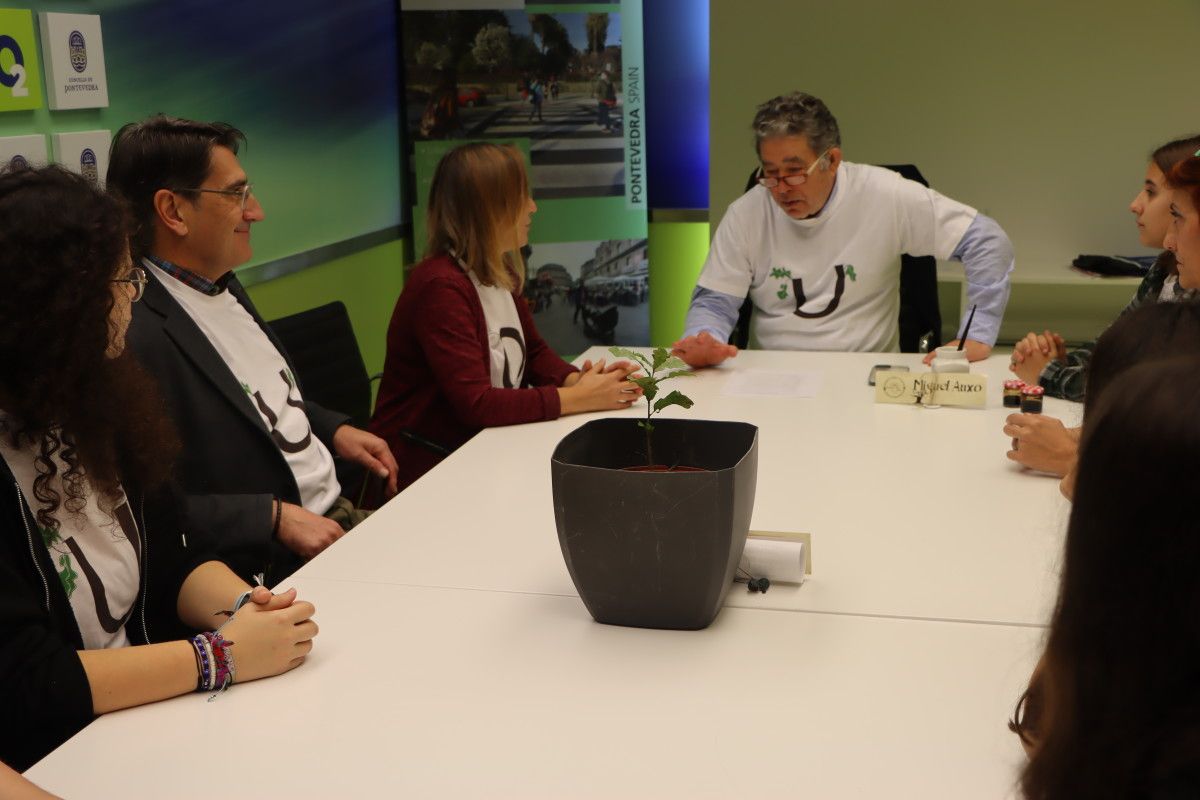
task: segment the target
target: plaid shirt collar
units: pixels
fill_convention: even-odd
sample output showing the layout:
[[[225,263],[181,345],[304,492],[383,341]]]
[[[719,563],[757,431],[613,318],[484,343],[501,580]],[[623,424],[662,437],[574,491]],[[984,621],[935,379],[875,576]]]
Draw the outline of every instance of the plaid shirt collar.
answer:
[[[167,260],[147,255],[146,259],[163,271],[193,289],[210,296],[216,296],[224,291],[233,273],[229,271],[215,282],[209,280]]]

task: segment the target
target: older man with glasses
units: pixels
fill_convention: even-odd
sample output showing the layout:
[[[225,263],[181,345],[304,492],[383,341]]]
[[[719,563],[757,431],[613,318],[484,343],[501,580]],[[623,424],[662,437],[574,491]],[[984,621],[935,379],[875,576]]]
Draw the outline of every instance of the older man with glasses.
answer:
[[[736,354],[738,348],[726,343],[748,295],[754,304],[753,334],[763,349],[896,352],[899,342],[899,255],[904,254],[962,261],[968,282],[968,307],[978,307],[965,348],[971,361],[986,358],[994,344],[1009,294],[1009,276],[1014,265],[1011,243],[997,223],[973,209],[887,169],[843,161],[837,121],[821,99],[799,91],[771,99],[759,107],[752,126],[760,165],[758,185],[730,205],[719,226],[691,302],[683,338],[674,344],[674,352],[694,367],[715,365]]]
[[[342,497],[333,455],[355,461],[384,478],[391,494],[396,488],[397,464],[383,439],[347,424],[349,417],[306,401],[283,347],[263,321],[231,270],[251,259],[250,228],[266,216],[236,155],[244,135],[232,126],[157,116],[121,128],[113,143],[106,186],[126,200],[137,222],[131,253],[145,283],[143,301],[134,307],[127,345],[159,383],[184,446],[178,477],[188,495],[189,534],[211,536],[213,548],[247,580],[266,572],[269,582],[281,579],[336,540],[365,515]]]

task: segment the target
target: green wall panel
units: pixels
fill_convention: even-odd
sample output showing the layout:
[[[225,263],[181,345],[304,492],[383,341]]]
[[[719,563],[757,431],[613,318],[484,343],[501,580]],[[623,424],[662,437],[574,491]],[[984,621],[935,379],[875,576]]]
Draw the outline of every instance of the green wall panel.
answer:
[[[656,346],[668,346],[678,339],[682,332],[691,294],[708,252],[710,227],[707,222],[653,222],[649,225],[648,242],[650,270],[649,285],[651,343]]]

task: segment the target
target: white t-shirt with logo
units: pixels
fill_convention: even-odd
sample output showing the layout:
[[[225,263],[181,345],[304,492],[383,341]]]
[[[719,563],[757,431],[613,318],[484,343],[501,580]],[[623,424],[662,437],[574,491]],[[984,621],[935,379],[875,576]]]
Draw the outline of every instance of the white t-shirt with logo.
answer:
[[[332,456],[323,443],[313,434],[296,381],[285,360],[253,317],[228,290],[213,297],[190,287],[147,261],[143,262],[197,324],[241,385],[251,403],[258,411],[294,475],[304,509],[323,516],[341,493]]]
[[[491,383],[494,388],[522,388],[526,363],[526,349],[523,332],[513,296],[510,292],[501,287],[483,285],[472,271],[466,270],[478,293],[485,317],[490,355],[490,371]]]
[[[35,542],[46,547],[60,583],[69,601],[86,650],[123,647],[129,644],[126,626],[139,593],[141,572],[141,541],[135,518],[123,493],[112,503],[89,488],[83,510],[75,514],[65,508],[66,495],[61,477],[69,466],[60,458],[61,450],[52,457],[57,470],[49,485],[60,496],[60,506],[54,515],[60,524],[57,532],[42,528],[30,529]],[[35,461],[41,445],[13,448],[9,435],[0,435],[0,454],[17,481],[35,518],[42,503],[34,495],[34,481],[38,476]]]
[[[899,274],[901,254],[949,259],[976,215],[976,210],[884,168],[842,161],[837,173],[836,188],[818,216],[800,221],[787,216],[764,187],[756,187],[731,204],[719,226],[697,285],[737,297],[750,296],[756,308],[751,333],[764,349],[885,352],[898,350]]]

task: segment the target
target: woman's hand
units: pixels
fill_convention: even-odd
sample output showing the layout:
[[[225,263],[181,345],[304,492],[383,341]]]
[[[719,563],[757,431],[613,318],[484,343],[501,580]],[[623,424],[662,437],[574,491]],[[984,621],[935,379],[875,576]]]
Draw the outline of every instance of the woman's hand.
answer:
[[[298,666],[312,649],[312,640],[318,633],[317,624],[311,619],[316,610],[311,603],[295,600],[296,594],[294,589],[266,598],[256,598],[242,607],[221,629],[220,633],[230,644],[238,683],[281,674]]]
[[[592,411],[615,410],[627,408],[641,396],[642,392],[638,386],[627,380],[629,375],[634,374],[635,368],[628,362],[616,362],[625,366],[609,365],[602,359],[595,366],[585,361],[585,370],[571,375],[558,390],[560,401],[560,414],[565,415]]]
[[[603,373],[616,372],[621,372],[625,378],[637,371],[637,365],[627,360],[619,360],[602,367]],[[578,383],[583,374],[593,370],[593,362],[590,360],[585,360],[581,366],[580,371],[569,374],[563,382],[563,387],[569,387]],[[604,365],[603,358],[599,364]]]
[[[1062,335],[1047,330],[1040,334],[1032,332],[1015,344],[1009,367],[1017,377],[1029,385],[1038,385],[1043,369],[1053,360],[1066,360],[1066,347]]]
[[[1079,429],[1067,429],[1059,419],[1039,414],[1011,414],[1006,419],[1004,434],[1012,438],[1012,447],[1007,454],[1008,458],[1026,467],[1062,477],[1072,470],[1077,459],[1079,443]]]

